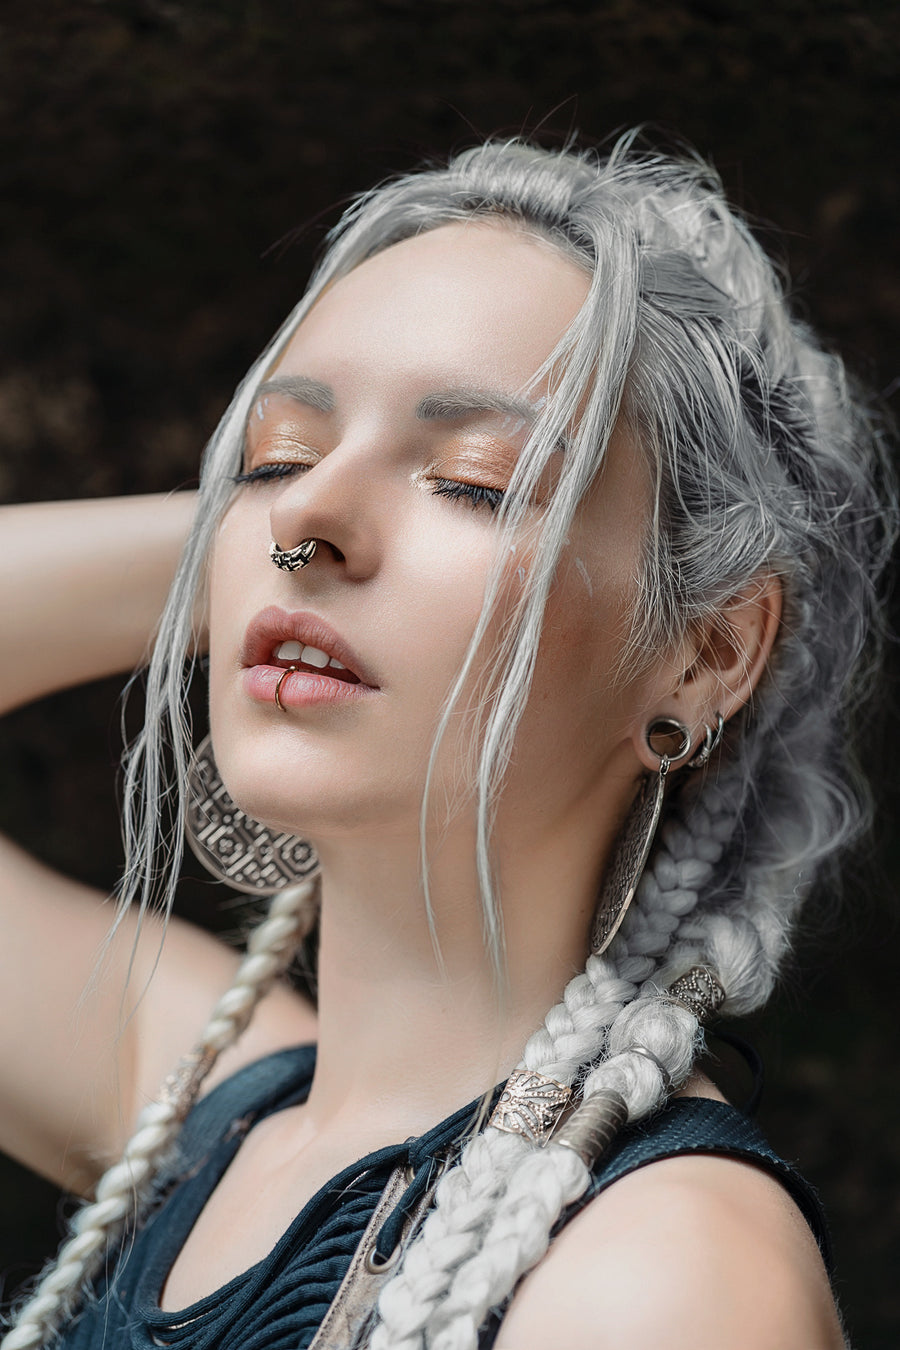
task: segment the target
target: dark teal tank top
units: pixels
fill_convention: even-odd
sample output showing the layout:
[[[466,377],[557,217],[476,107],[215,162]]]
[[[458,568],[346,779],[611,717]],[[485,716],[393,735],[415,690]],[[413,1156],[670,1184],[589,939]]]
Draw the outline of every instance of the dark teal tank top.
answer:
[[[432,1182],[439,1160],[461,1146],[475,1119],[475,1104],[468,1105],[420,1137],[372,1153],[340,1172],[305,1205],[267,1257],[210,1295],[174,1314],[160,1311],[159,1300],[168,1272],[202,1209],[251,1127],[266,1115],[306,1099],[316,1059],[313,1046],[275,1053],[237,1072],[196,1105],[183,1126],[175,1156],[159,1176],[150,1205],[136,1232],[130,1233],[96,1285],[95,1294],[61,1336],[59,1350],[149,1350],[164,1345],[180,1350],[306,1350],[335,1294],[391,1172],[398,1164],[409,1167],[412,1183],[379,1233],[378,1248],[383,1256],[393,1251],[407,1211]],[[827,1262],[830,1258],[824,1219],[815,1193],[793,1168],[776,1156],[751,1122],[731,1105],[693,1098],[677,1100],[640,1125],[627,1127],[595,1170],[589,1191],[563,1216],[557,1229],[607,1186],[625,1174],[660,1158],[693,1153],[715,1153],[746,1160],[777,1176],[811,1225]],[[479,1350],[492,1347],[503,1310],[496,1310],[483,1328]]]

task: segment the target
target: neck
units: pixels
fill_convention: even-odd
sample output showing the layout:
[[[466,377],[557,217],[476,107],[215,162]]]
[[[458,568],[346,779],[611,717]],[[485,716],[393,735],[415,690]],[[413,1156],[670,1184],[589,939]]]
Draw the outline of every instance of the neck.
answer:
[[[435,927],[429,925],[417,833],[385,839],[385,834],[341,840],[333,849],[318,843],[324,873],[319,964],[319,1055],[307,1110],[319,1125],[364,1116],[374,1133],[401,1138],[420,1133],[504,1079],[521,1058],[526,1041],[584,963],[598,877],[609,841],[586,851],[584,823],[574,818],[563,831],[557,820],[543,841],[532,834],[526,848],[498,848],[498,888],[504,896],[504,942],[499,976],[486,945],[471,821],[448,832],[429,858],[428,891]]]

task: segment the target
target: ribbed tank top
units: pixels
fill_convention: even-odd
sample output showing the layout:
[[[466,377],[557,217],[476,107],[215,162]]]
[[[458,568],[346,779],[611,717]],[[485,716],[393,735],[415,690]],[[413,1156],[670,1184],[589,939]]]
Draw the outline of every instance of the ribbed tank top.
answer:
[[[469,1104],[423,1135],[370,1154],[344,1169],[311,1198],[265,1258],[202,1300],[176,1313],[160,1311],[159,1298],[169,1271],[199,1215],[251,1127],[268,1114],[306,1100],[315,1066],[315,1047],[300,1047],[275,1053],[243,1069],[219,1085],[193,1108],[181,1131],[175,1156],[158,1178],[149,1208],[136,1231],[129,1234],[89,1300],[58,1341],[59,1350],[150,1350],[163,1345],[179,1350],[307,1350],[334,1296],[391,1172],[400,1164],[408,1167],[413,1180],[378,1239],[379,1252],[389,1253],[399,1235],[405,1211],[431,1183],[439,1160],[462,1144],[475,1119],[476,1104]],[[796,1171],[773,1152],[750,1120],[733,1107],[705,1099],[685,1098],[674,1101],[644,1123],[625,1128],[608,1154],[597,1164],[589,1191],[563,1216],[558,1228],[616,1179],[657,1159],[693,1153],[712,1153],[748,1160],[779,1178],[810,1224],[828,1265],[830,1258],[825,1222],[815,1192]],[[479,1350],[491,1348],[501,1317],[497,1312],[483,1327]]]

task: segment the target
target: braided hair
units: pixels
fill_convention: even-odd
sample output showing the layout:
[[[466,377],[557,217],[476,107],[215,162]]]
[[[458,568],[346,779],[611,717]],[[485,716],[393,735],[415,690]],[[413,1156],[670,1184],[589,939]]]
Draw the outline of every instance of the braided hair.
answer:
[[[249,1023],[257,1003],[290,965],[298,945],[313,927],[317,912],[315,879],[287,889],[274,897],[267,914],[250,935],[245,956],[230,987],[215,1005],[197,1046],[169,1078],[158,1099],[146,1105],[120,1159],[104,1173],[97,1184],[93,1200],[81,1207],[71,1224],[71,1233],[19,1312],[15,1325],[0,1341],[3,1350],[30,1350],[44,1345],[75,1308],[86,1286],[99,1271],[109,1248],[113,1247],[150,1193],[152,1180],[171,1155],[181,1125],[218,1056],[235,1042]]]

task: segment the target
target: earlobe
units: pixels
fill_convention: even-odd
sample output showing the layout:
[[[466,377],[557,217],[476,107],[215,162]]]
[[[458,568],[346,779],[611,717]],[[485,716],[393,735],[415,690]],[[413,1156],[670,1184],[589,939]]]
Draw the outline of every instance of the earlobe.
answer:
[[[639,734],[637,745],[639,756],[644,766],[658,772],[664,758],[667,762],[667,769],[690,768],[699,769],[704,767],[720,743],[724,729],[724,718],[717,709],[709,721],[696,728],[676,717],[662,715],[651,720]]]

